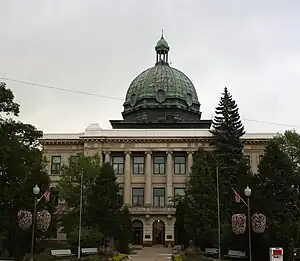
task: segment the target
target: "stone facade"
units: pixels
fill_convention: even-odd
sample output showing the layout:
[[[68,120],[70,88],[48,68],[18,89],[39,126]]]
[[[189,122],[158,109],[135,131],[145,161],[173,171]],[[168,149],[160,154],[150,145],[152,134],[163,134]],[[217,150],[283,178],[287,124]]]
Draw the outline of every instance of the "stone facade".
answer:
[[[109,162],[114,167],[118,182],[123,190],[123,203],[129,206],[132,216],[132,221],[135,228],[135,243],[147,245],[158,244],[173,244],[175,239],[174,231],[175,217],[175,208],[170,200],[174,195],[183,191],[193,164],[193,153],[200,147],[211,150],[209,143],[211,136],[209,130],[197,129],[132,129],[120,130],[116,129],[108,130],[100,129],[99,124],[91,124],[84,133],[74,134],[44,134],[42,139],[43,149],[48,161],[47,171],[49,172],[53,186],[58,183],[61,166],[69,164],[69,158],[79,153],[89,156],[98,154],[102,162]],[[244,153],[248,157],[252,172],[256,172],[260,157],[266,143],[275,134],[259,134],[249,133],[244,135],[245,141]]]

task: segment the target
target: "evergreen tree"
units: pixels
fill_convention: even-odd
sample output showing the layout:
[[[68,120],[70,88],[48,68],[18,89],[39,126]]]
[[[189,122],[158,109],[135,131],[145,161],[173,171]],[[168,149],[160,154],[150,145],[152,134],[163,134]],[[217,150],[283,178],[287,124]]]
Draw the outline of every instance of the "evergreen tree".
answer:
[[[268,219],[268,228],[267,232],[270,240],[269,245],[270,246],[276,245],[281,246],[286,250],[288,250],[290,241],[298,235],[297,226],[299,217],[297,205],[297,198],[294,196],[298,189],[293,185],[294,181],[293,172],[293,165],[287,154],[280,149],[280,146],[276,140],[271,140],[265,149],[265,152],[259,164],[259,175],[256,179],[256,185],[255,189],[256,193],[253,193],[253,203],[256,211],[265,214]]]
[[[214,245],[217,241],[217,210],[216,187],[216,181],[215,177],[216,175],[214,158],[210,152],[200,149],[195,155],[191,175],[186,187],[186,201],[187,205],[186,214],[186,221],[185,219],[186,228],[190,238],[194,241],[195,244],[203,248]]]
[[[102,165],[100,172],[100,175],[97,176],[94,183],[91,188],[90,194],[88,196],[88,216],[91,226],[98,228],[102,232],[106,239],[114,239],[118,232],[120,226],[118,217],[120,208],[121,206],[118,199],[118,194],[119,188],[116,182],[116,177],[112,167],[108,162]]]
[[[232,96],[225,87],[223,95],[215,111],[216,115],[214,118],[211,131],[212,135],[211,145],[215,148],[214,153],[219,169],[220,192],[221,216],[223,223],[230,222],[232,214],[238,206],[234,205],[234,197],[231,187],[238,191],[244,191],[245,185],[248,181],[250,169],[243,154],[243,142],[241,138],[245,133],[243,125],[240,119],[239,110],[235,100],[233,100]]]
[[[131,241],[131,234],[132,232],[130,212],[127,206],[123,206],[119,213],[119,225],[120,229],[119,232],[116,237],[118,243],[117,246],[119,252],[122,253],[129,253],[130,249],[129,250],[129,245]]]

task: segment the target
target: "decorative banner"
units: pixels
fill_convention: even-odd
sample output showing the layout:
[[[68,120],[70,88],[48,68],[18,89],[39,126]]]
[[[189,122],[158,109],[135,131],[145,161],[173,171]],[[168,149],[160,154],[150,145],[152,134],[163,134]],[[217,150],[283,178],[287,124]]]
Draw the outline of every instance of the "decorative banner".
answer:
[[[252,228],[255,233],[263,233],[265,231],[267,223],[267,219],[266,216],[260,213],[256,213],[252,215]]]
[[[36,221],[37,229],[38,229],[43,232],[46,232],[48,229],[50,225],[51,221],[51,214],[46,210],[44,210],[37,213]]]
[[[232,228],[234,233],[237,234],[241,234],[245,233],[246,229],[246,216],[243,214],[233,214],[232,217]]]
[[[18,223],[19,227],[23,230],[26,230],[30,228],[32,224],[33,219],[32,216],[31,212],[28,211],[20,210],[17,215],[18,219]]]

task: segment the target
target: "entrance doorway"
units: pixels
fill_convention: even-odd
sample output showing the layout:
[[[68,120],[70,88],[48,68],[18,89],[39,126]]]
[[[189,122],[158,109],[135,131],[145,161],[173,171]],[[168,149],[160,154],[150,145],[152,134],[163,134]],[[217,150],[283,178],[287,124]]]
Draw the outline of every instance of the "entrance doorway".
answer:
[[[141,220],[137,220],[137,219],[132,221],[132,231],[133,235],[132,240],[133,238],[132,243],[134,245],[143,245],[143,224]]]
[[[165,225],[163,221],[161,220],[156,220],[153,224],[153,232],[152,236],[153,240],[153,245],[164,245],[165,241]]]

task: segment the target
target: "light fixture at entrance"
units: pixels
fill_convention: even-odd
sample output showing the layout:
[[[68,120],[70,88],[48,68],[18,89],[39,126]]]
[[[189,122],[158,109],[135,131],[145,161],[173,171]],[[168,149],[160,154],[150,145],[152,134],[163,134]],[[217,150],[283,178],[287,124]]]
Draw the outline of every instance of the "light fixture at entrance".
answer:
[[[160,221],[158,218],[157,222],[159,223]]]

